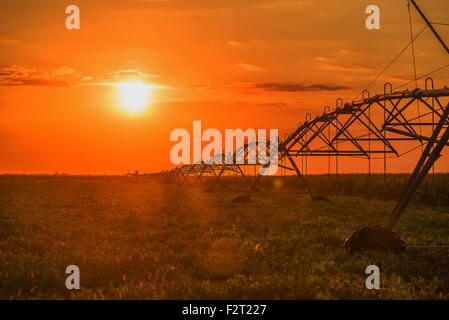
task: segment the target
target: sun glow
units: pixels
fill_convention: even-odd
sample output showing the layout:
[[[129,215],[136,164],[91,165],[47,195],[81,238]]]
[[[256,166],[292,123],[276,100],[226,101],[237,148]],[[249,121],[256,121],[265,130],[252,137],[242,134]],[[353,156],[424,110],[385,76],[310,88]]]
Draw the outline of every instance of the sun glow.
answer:
[[[130,113],[137,113],[142,112],[149,103],[151,98],[153,86],[142,82],[134,81],[130,81],[128,82],[124,82],[117,84],[119,91],[119,95],[121,102],[121,107],[126,111]]]

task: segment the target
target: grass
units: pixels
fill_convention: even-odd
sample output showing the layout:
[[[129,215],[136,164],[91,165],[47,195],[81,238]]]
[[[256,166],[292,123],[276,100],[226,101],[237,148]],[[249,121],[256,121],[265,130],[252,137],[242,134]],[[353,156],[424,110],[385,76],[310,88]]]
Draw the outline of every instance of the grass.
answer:
[[[151,178],[1,176],[0,182],[0,299],[449,299],[449,253],[445,251],[423,252],[408,252],[397,255],[385,253],[365,252],[350,255],[342,250],[344,238],[363,226],[384,223],[395,203],[345,196],[327,202],[311,202],[308,196],[292,192],[276,183],[278,190],[261,186],[262,192],[254,193],[253,202],[246,204],[233,204],[232,199],[244,190],[242,185],[232,184],[213,193],[202,193],[202,186],[183,186],[162,184]],[[399,221],[396,229],[408,245],[449,244],[449,216],[446,208],[433,209],[414,202]],[[65,287],[65,267],[76,264],[81,271],[81,290],[68,291]],[[372,263],[380,267],[381,273],[381,290],[365,289],[365,268]]]

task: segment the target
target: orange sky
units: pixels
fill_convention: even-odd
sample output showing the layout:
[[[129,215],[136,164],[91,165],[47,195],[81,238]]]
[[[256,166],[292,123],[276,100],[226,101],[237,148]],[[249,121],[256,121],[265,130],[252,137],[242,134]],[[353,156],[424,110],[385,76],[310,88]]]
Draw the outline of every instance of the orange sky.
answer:
[[[410,40],[406,1],[311,0],[76,0],[81,12],[81,29],[70,31],[65,28],[65,8],[73,2],[57,0],[33,0],[5,1],[0,4],[0,173],[21,173],[120,174],[129,171],[155,172],[172,167],[169,158],[171,144],[168,137],[173,129],[185,128],[191,131],[192,120],[201,120],[204,128],[279,128],[281,135],[288,132],[304,119],[306,112],[321,113],[325,104],[333,105],[338,96],[349,102]],[[120,109],[115,83],[128,79],[136,79],[155,85],[153,100],[143,114],[131,115]],[[447,63],[449,58],[427,29],[416,45],[417,71],[421,75]],[[407,51],[373,88],[373,92],[381,92],[385,81],[392,81],[394,86],[408,82],[412,76],[411,54]],[[431,21],[449,23],[449,3],[445,0],[417,1]],[[375,3],[381,8],[381,30],[366,30],[365,25],[365,7]],[[366,171],[365,164],[347,159],[341,167],[343,171]],[[448,69],[434,75],[438,87],[449,84]],[[418,32],[425,25],[413,10],[414,31]],[[449,43],[449,26],[435,26],[444,39]],[[392,171],[404,171],[403,161],[391,166]],[[327,166],[311,165],[312,172],[322,172]],[[409,158],[407,170],[412,167],[414,158]]]

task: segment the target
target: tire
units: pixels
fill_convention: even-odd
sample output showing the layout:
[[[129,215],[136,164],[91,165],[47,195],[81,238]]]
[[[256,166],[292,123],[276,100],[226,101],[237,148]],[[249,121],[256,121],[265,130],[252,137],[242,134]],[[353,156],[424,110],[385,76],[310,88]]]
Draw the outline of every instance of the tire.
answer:
[[[349,251],[349,253],[358,252],[364,250],[370,250],[384,252],[400,252],[406,249],[406,245],[405,243],[396,232],[394,232],[389,228],[381,226],[368,226],[370,227],[365,227],[358,231],[353,233],[350,237],[346,239],[344,245],[345,249]]]

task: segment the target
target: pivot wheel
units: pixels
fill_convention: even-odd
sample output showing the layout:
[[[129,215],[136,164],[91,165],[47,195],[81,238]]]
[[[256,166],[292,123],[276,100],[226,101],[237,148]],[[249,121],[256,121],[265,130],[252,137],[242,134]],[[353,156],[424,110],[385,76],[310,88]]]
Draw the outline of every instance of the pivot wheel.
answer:
[[[345,249],[351,253],[363,250],[371,250],[385,252],[399,252],[406,249],[406,244],[395,231],[394,233],[390,228],[382,226],[368,226],[354,233],[348,238],[346,238],[344,245]]]

